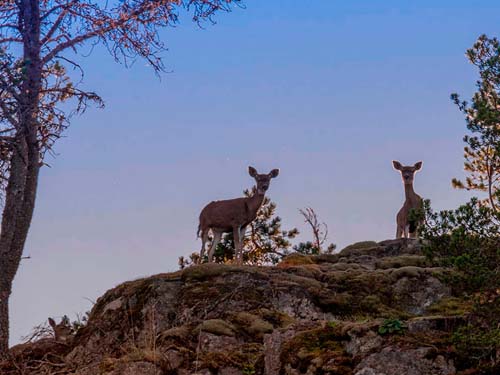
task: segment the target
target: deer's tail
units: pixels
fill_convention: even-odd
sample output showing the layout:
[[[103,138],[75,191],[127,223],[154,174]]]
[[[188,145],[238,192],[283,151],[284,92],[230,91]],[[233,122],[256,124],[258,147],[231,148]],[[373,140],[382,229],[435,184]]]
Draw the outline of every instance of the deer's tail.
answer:
[[[200,238],[201,230],[201,224],[199,224],[197,232],[196,238]]]

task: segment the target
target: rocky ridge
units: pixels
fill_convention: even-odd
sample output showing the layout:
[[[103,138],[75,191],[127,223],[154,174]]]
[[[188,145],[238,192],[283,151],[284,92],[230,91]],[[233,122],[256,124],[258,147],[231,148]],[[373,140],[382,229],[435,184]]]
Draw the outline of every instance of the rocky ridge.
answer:
[[[457,373],[454,355],[447,342],[450,332],[463,321],[467,306],[452,296],[451,291],[444,281],[450,271],[430,266],[417,241],[401,239],[379,242],[362,242],[349,246],[337,254],[313,256],[291,255],[276,267],[259,267],[206,264],[195,266],[173,273],[157,275],[124,283],[106,292],[93,307],[87,325],[78,331],[71,343],[57,343],[52,338],[11,348],[12,358],[0,364],[0,374],[19,374],[127,375],[136,374],[217,375],[301,375],[351,374],[356,375],[449,375]]]

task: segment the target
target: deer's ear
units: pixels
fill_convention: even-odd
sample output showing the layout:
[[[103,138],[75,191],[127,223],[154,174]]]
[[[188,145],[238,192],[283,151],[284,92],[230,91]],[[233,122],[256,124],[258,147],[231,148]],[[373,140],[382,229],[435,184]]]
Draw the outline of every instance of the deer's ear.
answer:
[[[269,174],[270,177],[273,178],[277,177],[279,175],[279,171],[281,170],[278,169],[273,169]]]
[[[394,169],[399,170],[399,172],[402,168],[402,166],[400,162],[394,160],[392,161]]]
[[[422,167],[423,162],[421,161],[418,162],[414,164],[415,171],[417,171],[421,169]]]
[[[49,324],[53,329],[54,327],[55,329],[56,325],[55,321],[51,318],[49,316],[48,320]]]
[[[250,166],[249,165],[248,170],[250,176],[255,178],[257,175],[258,174],[256,169],[254,167]]]

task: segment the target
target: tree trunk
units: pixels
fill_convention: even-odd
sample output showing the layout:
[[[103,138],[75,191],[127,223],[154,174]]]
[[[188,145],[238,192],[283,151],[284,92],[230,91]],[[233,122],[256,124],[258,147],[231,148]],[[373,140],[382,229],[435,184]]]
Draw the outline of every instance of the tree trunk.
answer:
[[[11,158],[9,172],[9,178],[6,190],[5,203],[2,219],[0,237],[0,356],[5,355],[8,349],[9,337],[9,320],[8,301],[11,293],[13,281],[19,267],[33,214],[35,203],[40,164],[40,152],[37,140],[37,132],[38,124],[37,120],[41,82],[41,65],[39,39],[40,35],[40,23],[39,4],[38,0],[21,0],[19,5],[20,9],[19,17],[22,27],[24,50],[23,49],[25,73],[21,87],[22,95],[19,104],[18,123],[16,127],[16,139]]]
[[[9,335],[9,329],[8,300],[11,293],[12,286],[12,282],[17,271],[22,254],[22,248],[21,251],[15,249],[15,242],[19,242],[20,238],[16,238],[18,223],[23,215],[22,209],[24,200],[27,170],[23,157],[27,155],[26,144],[22,138],[17,143],[11,161],[9,180],[6,191],[5,206],[2,219],[2,223],[0,237],[0,297],[1,301],[0,316],[0,354],[5,353],[8,347]]]
[[[3,214],[0,238],[0,355],[5,352],[8,347],[9,333],[8,299],[11,293],[13,281],[19,267],[32,218],[35,204],[37,186],[39,171],[39,158],[36,143],[29,146],[24,138],[20,143],[24,143],[24,147],[19,147],[19,151],[14,152],[12,159],[10,174],[5,203],[5,208]]]
[[[2,340],[0,340],[0,360],[4,354],[7,353],[8,349],[9,327],[9,307],[8,300],[9,296],[6,292],[5,294],[0,294],[0,336]],[[2,338],[7,337],[6,341]]]

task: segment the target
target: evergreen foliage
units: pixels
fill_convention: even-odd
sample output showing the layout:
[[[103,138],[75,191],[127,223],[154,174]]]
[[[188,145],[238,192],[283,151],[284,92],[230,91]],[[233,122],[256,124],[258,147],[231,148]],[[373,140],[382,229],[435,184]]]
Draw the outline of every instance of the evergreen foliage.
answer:
[[[500,167],[500,44],[497,38],[489,38],[483,34],[466,54],[470,62],[478,68],[480,77],[477,83],[477,91],[472,98],[470,103],[461,100],[458,94],[452,94],[451,98],[466,117],[467,129],[471,132],[462,139],[467,144],[464,148],[464,168],[468,175],[464,182],[457,179],[452,180],[453,187],[487,192],[488,196],[487,201],[494,210],[498,209],[500,196],[499,189]]]
[[[426,224],[422,231],[424,250],[434,266],[446,267],[451,270],[444,279],[451,287],[454,295],[464,301],[470,301],[472,310],[461,325],[451,334],[450,341],[454,348],[457,366],[461,368],[476,368],[480,374],[498,374],[500,370],[500,321],[499,317],[500,297],[500,213],[477,198],[473,198],[467,203],[454,210],[435,212],[431,209],[429,201],[424,202],[426,214]]]

